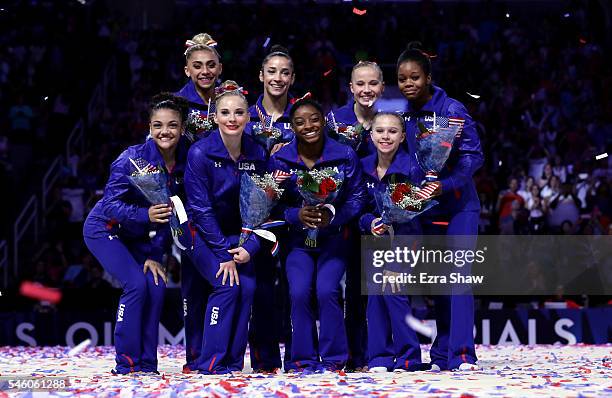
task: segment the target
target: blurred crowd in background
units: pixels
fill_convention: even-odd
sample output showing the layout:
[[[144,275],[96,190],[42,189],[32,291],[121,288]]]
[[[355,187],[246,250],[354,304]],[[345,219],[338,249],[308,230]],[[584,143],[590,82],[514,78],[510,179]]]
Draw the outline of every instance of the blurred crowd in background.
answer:
[[[116,80],[97,121],[86,130],[86,149],[70,161],[53,193],[55,200],[49,213],[42,243],[24,259],[24,276],[49,286],[110,287],[112,282],[82,243],[82,223],[104,188],[111,162],[125,147],[144,141],[148,131],[146,110],[149,98],[160,90],[176,91],[185,84],[183,51],[185,40],[200,32],[209,32],[218,43],[223,65],[223,77],[235,80],[248,91],[251,104],[262,90],[257,75],[267,48],[274,43],[288,47],[296,68],[296,82],[291,91],[299,96],[310,90],[327,110],[349,101],[350,67],[359,60],[373,60],[382,65],[386,84],[385,98],[401,98],[396,88],[395,61],[409,40],[420,40],[433,54],[433,81],[464,103],[477,123],[487,163],[475,177],[482,204],[480,234],[611,234],[611,210],[612,157],[597,156],[612,152],[612,69],[610,65],[610,37],[600,2],[587,0],[540,4],[479,2],[471,3],[369,3],[366,15],[353,14],[351,4],[262,4],[255,5],[217,4],[195,7],[190,1],[178,2],[168,23],[157,26],[153,23],[134,24],[128,17],[98,1],[85,5],[78,2],[21,2],[0,11],[0,124],[0,182],[5,193],[0,204],[12,218],[17,215],[25,198],[37,189],[51,159],[64,151],[67,137],[77,119],[87,111],[85,107],[108,62],[116,61]],[[180,267],[176,256],[168,255],[169,287],[180,284]],[[13,219],[4,219],[1,238],[10,238]]]

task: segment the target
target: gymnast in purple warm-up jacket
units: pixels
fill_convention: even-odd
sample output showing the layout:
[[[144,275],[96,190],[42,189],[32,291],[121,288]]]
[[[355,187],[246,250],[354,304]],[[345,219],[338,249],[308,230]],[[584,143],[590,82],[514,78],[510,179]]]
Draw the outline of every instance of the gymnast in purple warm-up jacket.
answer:
[[[406,316],[411,313],[410,301],[406,289],[397,291],[395,285],[383,287],[372,282],[371,271],[368,271],[367,284],[369,294],[367,308],[368,342],[367,346],[369,371],[373,372],[426,370],[428,366],[422,364],[420,346],[415,331],[408,327],[405,322]],[[409,153],[403,143],[405,139],[405,128],[403,118],[400,114],[381,112],[374,117],[372,126],[371,141],[377,152],[361,160],[368,197],[368,205],[358,221],[363,234],[379,236],[384,235],[390,226],[380,224],[381,216],[376,203],[376,194],[385,192],[390,183],[409,183],[413,185],[420,186],[425,174],[419,166],[414,153]],[[416,217],[406,223],[394,223],[392,226],[396,235],[414,236],[416,240],[422,233],[421,223]],[[385,267],[383,273],[393,274],[405,271],[400,265],[392,264]]]
[[[365,194],[358,157],[351,148],[326,137],[324,132],[325,122],[322,110],[319,104],[309,99],[300,99],[292,106],[290,116],[295,138],[271,157],[272,168],[289,172],[299,170],[337,168],[344,176],[338,195],[328,207],[305,206],[296,185],[296,174],[285,182],[286,189],[277,210],[289,225],[288,241],[281,243],[287,245],[286,271],[289,284],[291,303],[292,339],[291,364],[285,364],[285,370],[338,370],[343,368],[348,358],[347,341],[340,298],[340,281],[345,271],[348,248],[346,225],[360,214],[365,202]],[[314,329],[317,317],[311,306],[313,284],[318,303],[320,326],[319,341],[316,345]],[[306,232],[305,227],[318,228],[317,247],[309,247],[305,245]]]
[[[414,153],[416,149],[417,121],[423,121],[427,124],[432,115],[455,118],[464,122],[459,135],[455,138],[449,158],[437,181],[431,183],[437,185],[435,193],[439,204],[421,218],[425,234],[447,235],[447,243],[469,249],[475,249],[480,209],[480,204],[473,180],[474,173],[482,166],[484,159],[476,126],[463,104],[447,95],[443,89],[432,84],[430,56],[420,49],[420,43],[410,43],[408,47],[400,56],[397,63],[398,87],[407,101],[405,111],[407,142],[410,151]],[[459,294],[452,290],[450,295],[435,296],[436,308],[437,335],[431,349],[432,369],[437,370],[452,369],[469,370],[478,368],[475,364],[477,360],[473,338],[474,316],[474,299],[471,293],[464,291]],[[447,228],[440,227],[440,222],[449,224]],[[462,270],[468,272],[470,264]]]
[[[168,188],[173,195],[182,195],[183,172],[188,148],[181,138],[187,113],[187,102],[170,94],[160,94],[154,98],[150,110],[150,131],[151,139],[142,144],[129,147],[112,163],[110,174],[103,196],[88,215],[83,230],[85,243],[107,272],[121,283],[123,290],[120,300],[115,330],[116,366],[113,372],[123,374],[133,372],[157,372],[157,350],[159,321],[162,309],[166,277],[161,266],[162,257],[169,248],[172,241],[168,221],[173,209],[167,204],[151,205],[141,193],[129,182],[128,177],[135,169],[131,161],[141,160],[166,172],[168,176]],[[154,237],[150,238],[151,231],[155,232]]]
[[[240,177],[242,172],[262,174],[267,171],[267,155],[264,148],[256,143],[249,135],[243,133],[249,118],[247,101],[235,82],[227,81],[222,86],[224,91],[217,96],[215,117],[219,129],[192,145],[189,151],[185,175],[185,187],[187,198],[187,211],[195,232],[194,248],[191,254],[193,263],[202,276],[213,286],[206,308],[204,330],[205,339],[196,366],[200,373],[211,374],[222,374],[243,370],[249,321],[255,286],[254,264],[251,258],[259,251],[260,243],[255,234],[251,234],[241,247],[237,247],[242,225],[239,207]]]
[[[186,99],[189,104],[188,126],[186,134],[191,143],[209,135],[216,127],[213,118],[215,107],[215,94],[216,83],[222,71],[222,65],[219,54],[216,48],[216,43],[208,33],[201,33],[186,41],[185,59],[186,63],[184,69],[189,81],[175,94]],[[186,362],[183,367],[183,372],[188,373],[195,368],[195,364],[200,355],[204,331],[204,313],[207,300],[211,287],[196,269],[192,263],[189,255],[181,255],[181,292],[183,300],[183,311],[185,338]],[[197,117],[209,123],[198,124],[193,122]]]

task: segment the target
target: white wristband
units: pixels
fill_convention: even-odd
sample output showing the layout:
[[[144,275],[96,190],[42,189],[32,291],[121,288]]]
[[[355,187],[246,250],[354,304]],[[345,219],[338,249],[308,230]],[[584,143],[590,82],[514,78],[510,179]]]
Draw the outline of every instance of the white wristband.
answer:
[[[331,204],[323,204],[322,207],[329,209],[332,214],[332,217],[330,219],[330,223],[332,222],[335,216],[336,210],[335,212],[335,207]]]

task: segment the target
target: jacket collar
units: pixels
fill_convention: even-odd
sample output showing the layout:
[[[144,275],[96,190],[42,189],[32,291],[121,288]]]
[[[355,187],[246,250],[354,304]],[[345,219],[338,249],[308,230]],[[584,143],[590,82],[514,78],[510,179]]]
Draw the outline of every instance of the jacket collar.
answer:
[[[190,102],[205,106],[207,107],[209,105],[204,103],[203,99],[198,94],[193,81],[189,80],[185,86],[175,94],[184,98]]]
[[[258,111],[262,113],[264,117],[270,116],[266,111],[263,105],[263,100],[264,96],[262,93],[258,98],[255,105],[251,106],[249,110],[252,118],[257,118],[259,121],[259,115]],[[289,120],[289,113],[291,106],[291,101],[292,97],[293,96],[289,95],[286,107],[282,116],[276,120],[279,121],[282,119],[288,122]]]
[[[350,125],[355,125],[358,121],[357,117],[354,111],[354,100],[351,98],[348,103],[341,107],[333,111],[336,122],[345,124]]]
[[[434,112],[440,112],[441,108],[448,97],[447,93],[441,88],[432,84],[432,88],[433,92],[432,98],[419,110],[415,110],[410,102],[407,102],[406,110],[408,113],[423,112],[433,113]]]
[[[142,149],[143,151],[143,158],[153,165],[165,167],[165,163],[162,155],[153,139],[148,139],[144,144]],[[172,172],[183,169],[186,161],[188,149],[188,143],[185,137],[181,137],[177,145],[175,156],[175,166]]]
[[[321,139],[324,139],[323,151],[320,158],[315,162],[315,166],[318,165],[329,162],[333,162],[339,160],[346,160],[348,148],[346,145],[341,144],[334,140],[327,137],[323,131]],[[304,165],[304,164],[298,153],[298,140],[295,136],[290,143],[282,148],[274,155],[288,163],[295,164]]]
[[[400,146],[393,159],[390,166],[381,180],[383,180],[394,174],[401,174],[410,177],[410,171],[414,166],[416,159],[400,145]],[[377,168],[378,162],[378,154],[376,153],[366,157],[361,160],[364,172],[369,175],[378,180]]]
[[[239,160],[257,161],[266,157],[263,149],[250,135],[243,133],[241,139],[241,154]],[[224,144],[219,130],[214,130],[207,139],[205,139],[207,148],[206,150],[207,154],[211,157],[233,161],[228,152]]]

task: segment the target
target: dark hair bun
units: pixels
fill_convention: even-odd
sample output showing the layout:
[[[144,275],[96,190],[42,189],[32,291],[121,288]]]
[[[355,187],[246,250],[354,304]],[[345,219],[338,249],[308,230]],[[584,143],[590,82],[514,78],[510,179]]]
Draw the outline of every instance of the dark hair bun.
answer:
[[[152,97],[150,106],[150,110],[151,114],[155,111],[159,109],[171,109],[177,111],[181,116],[182,122],[186,121],[188,115],[189,109],[189,104],[187,100],[181,97],[177,96],[172,93],[168,92],[160,92]]]
[[[413,50],[422,51],[423,47],[422,43],[418,41],[412,41],[408,43],[406,47],[406,50]]]
[[[288,55],[289,51],[286,47],[279,45],[272,45],[269,52],[269,54],[278,52],[283,53]]]

